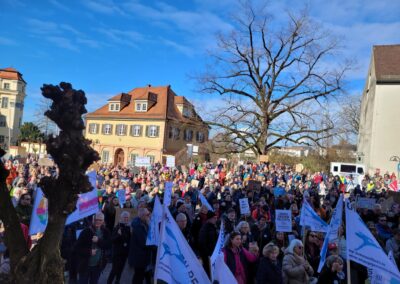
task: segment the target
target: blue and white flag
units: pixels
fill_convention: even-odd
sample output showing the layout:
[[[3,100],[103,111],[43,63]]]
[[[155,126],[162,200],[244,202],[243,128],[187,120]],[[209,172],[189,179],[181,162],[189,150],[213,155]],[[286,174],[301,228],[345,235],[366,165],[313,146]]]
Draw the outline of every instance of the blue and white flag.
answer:
[[[222,250],[225,242],[224,224],[222,221],[221,225],[218,239],[213,253],[210,258],[211,268],[211,272],[212,282],[217,281],[220,283],[231,283],[233,284],[237,282],[234,276],[229,268],[224,261],[224,255]]]
[[[126,197],[125,193],[126,193],[124,189],[119,189],[116,194],[118,198],[120,206],[122,209],[126,201]]]
[[[80,194],[76,206],[76,210],[69,215],[66,220],[66,225],[70,224],[76,221],[97,213],[99,211],[97,190],[96,187],[96,172],[92,171],[87,174],[88,178],[93,188],[92,191],[82,194]],[[40,188],[37,188],[37,191],[32,212],[31,222],[29,228],[29,235],[33,235],[39,233],[44,232],[47,226],[48,218],[48,201]]]
[[[201,264],[192,250],[172,216],[167,208],[166,209],[162,219],[161,225],[160,244],[157,253],[157,258],[154,277],[155,281],[158,279],[170,284],[175,283],[179,283],[183,284],[190,283],[200,283],[204,284],[211,283]]]
[[[199,196],[199,198],[203,206],[206,206],[208,210],[214,212],[214,211],[213,207],[209,204],[207,200],[204,196],[204,195],[200,193]]]
[[[165,207],[169,207],[171,203],[172,195],[172,191],[173,183],[171,182],[166,182],[165,184],[164,199],[163,204]]]
[[[385,274],[380,273],[375,269],[368,269],[368,274],[370,278],[370,283],[373,284],[392,284],[391,279],[391,277]],[[391,250],[388,254],[388,257],[391,262],[397,267],[397,265],[394,258],[393,253]]]
[[[346,234],[347,256],[348,259],[367,267],[368,269],[372,269],[374,274],[382,275],[385,279],[380,279],[383,281],[377,283],[400,283],[400,274],[396,266],[385,253],[377,241],[359,216],[353,209],[348,199],[345,200],[346,211]]]
[[[159,199],[156,195],[152,214],[151,216],[149,228],[147,236],[146,243],[147,246],[152,245],[158,246],[160,237],[160,230],[159,226],[161,222],[162,218],[162,207]]]
[[[319,215],[315,212],[308,202],[304,199],[303,205],[301,210],[300,221],[300,225],[303,226],[309,226],[311,231],[321,232],[325,232],[325,234],[328,230],[328,224],[321,219]]]
[[[332,217],[329,225],[327,234],[325,236],[324,242],[321,250],[320,255],[321,256],[319,265],[318,270],[320,273],[322,269],[326,259],[326,256],[329,243],[331,243],[335,241],[338,237],[338,231],[342,221],[343,207],[343,194],[341,194],[338,201],[335,209],[332,215]]]

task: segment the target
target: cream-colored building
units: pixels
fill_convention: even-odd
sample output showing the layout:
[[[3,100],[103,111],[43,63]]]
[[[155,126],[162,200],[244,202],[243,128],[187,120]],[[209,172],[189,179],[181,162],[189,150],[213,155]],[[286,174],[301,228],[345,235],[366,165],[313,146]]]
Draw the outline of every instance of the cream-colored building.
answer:
[[[394,156],[400,156],[400,45],[388,45],[386,46],[374,46],[372,52],[371,60],[366,83],[363,93],[360,116],[360,124],[357,150],[358,162],[365,164],[370,173],[380,168],[381,172],[389,171],[397,173],[397,163],[389,159]]]
[[[7,68],[3,69],[0,69],[0,147],[7,149],[11,145],[16,145],[20,132],[20,128],[22,121],[25,95],[26,83],[22,77],[22,74],[13,68]]]
[[[204,160],[206,156],[205,143],[208,138],[208,127],[196,112],[193,105],[184,97],[176,95],[170,86],[154,87],[150,86],[137,88],[127,93],[122,93],[110,98],[106,104],[97,110],[86,115],[86,138],[90,139],[95,150],[99,152],[102,162],[123,165],[134,165],[136,157],[150,157],[151,162],[165,162],[167,156],[175,156],[177,165],[182,157],[186,157],[187,144],[199,147],[197,159]]]

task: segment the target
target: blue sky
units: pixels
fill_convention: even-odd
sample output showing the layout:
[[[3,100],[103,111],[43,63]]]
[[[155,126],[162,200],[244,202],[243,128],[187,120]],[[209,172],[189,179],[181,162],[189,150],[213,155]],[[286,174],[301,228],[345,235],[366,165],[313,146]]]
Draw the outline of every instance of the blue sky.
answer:
[[[128,0],[124,1],[100,0],[93,1],[89,0],[1,0],[0,19],[0,67],[14,67],[22,73],[28,84],[24,115],[24,121],[35,121],[34,112],[40,97],[40,86],[44,83],[56,84],[62,81],[71,82],[75,88],[84,89],[88,98],[88,110],[92,111],[105,103],[107,99],[115,94],[128,91],[135,87],[148,85],[171,85],[177,94],[186,96],[195,103],[201,101],[202,95],[197,92],[197,83],[189,78],[190,74],[202,72],[207,56],[207,50],[215,49],[215,33],[220,32],[229,32],[233,27],[231,16],[238,8],[236,1],[221,0],[217,1],[203,0],[151,1]],[[370,58],[370,52],[373,44],[393,44],[400,43],[400,2],[384,0],[378,1],[361,0],[337,1],[311,0],[309,1],[269,1],[268,8],[273,16],[278,19],[286,9],[298,10],[308,5],[312,19],[322,24],[333,34],[343,39],[344,48],[341,56],[357,60],[355,67],[348,75],[348,92],[353,93],[361,93]],[[218,101],[218,97],[208,99]]]

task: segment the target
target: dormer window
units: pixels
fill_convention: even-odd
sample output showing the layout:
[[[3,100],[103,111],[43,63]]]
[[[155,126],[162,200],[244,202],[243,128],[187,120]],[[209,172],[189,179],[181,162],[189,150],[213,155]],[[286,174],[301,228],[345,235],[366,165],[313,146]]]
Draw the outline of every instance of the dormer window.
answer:
[[[109,111],[114,111],[118,112],[120,109],[120,104],[118,103],[110,103],[109,106]]]
[[[135,107],[136,112],[146,112],[147,110],[148,105],[147,101],[139,101],[137,102],[136,103],[136,109]]]

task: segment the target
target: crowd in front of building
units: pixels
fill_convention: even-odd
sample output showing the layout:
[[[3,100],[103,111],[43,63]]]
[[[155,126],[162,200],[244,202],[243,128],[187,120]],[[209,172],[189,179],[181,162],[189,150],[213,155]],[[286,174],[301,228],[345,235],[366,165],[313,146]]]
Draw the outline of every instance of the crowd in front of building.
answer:
[[[210,275],[210,257],[214,250],[222,223],[227,238],[223,251],[225,261],[238,283],[345,283],[347,274],[346,261],[346,234],[344,224],[340,227],[337,238],[328,247],[328,256],[322,270],[318,273],[320,254],[324,238],[324,233],[309,230],[300,225],[300,212],[306,199],[321,219],[329,223],[340,194],[346,192],[346,180],[322,171],[315,173],[304,171],[299,173],[287,165],[262,163],[247,163],[228,166],[228,162],[193,164],[171,168],[158,164],[145,168],[129,168],[101,164],[97,171],[96,183],[99,199],[99,213],[66,226],[61,246],[61,252],[70,283],[97,283],[107,264],[111,267],[106,283],[120,283],[123,270],[131,269],[131,283],[150,283],[154,272],[157,247],[145,245],[156,195],[163,202],[166,181],[173,182],[173,193],[169,209],[185,238],[203,266],[206,273]],[[357,208],[358,213],[385,251],[393,253],[396,264],[400,265],[400,232],[399,227],[400,205],[390,192],[389,186],[397,177],[393,174],[365,176],[364,182],[348,192],[351,202],[363,196],[376,201],[371,208]],[[28,232],[33,204],[40,179],[45,176],[57,175],[57,168],[40,166],[35,159],[31,158],[24,164],[16,164],[9,160],[4,164],[10,171],[7,184],[29,246],[33,246]],[[277,209],[292,210],[292,232],[281,232],[276,229],[275,216]],[[363,283],[369,276],[366,268],[351,261],[351,283]],[[239,199],[248,198],[250,214],[241,214]],[[2,256],[1,272],[7,271],[7,252],[4,244],[0,249]],[[213,210],[200,202],[200,195],[204,196]],[[122,189],[125,194],[124,199],[117,195]]]

